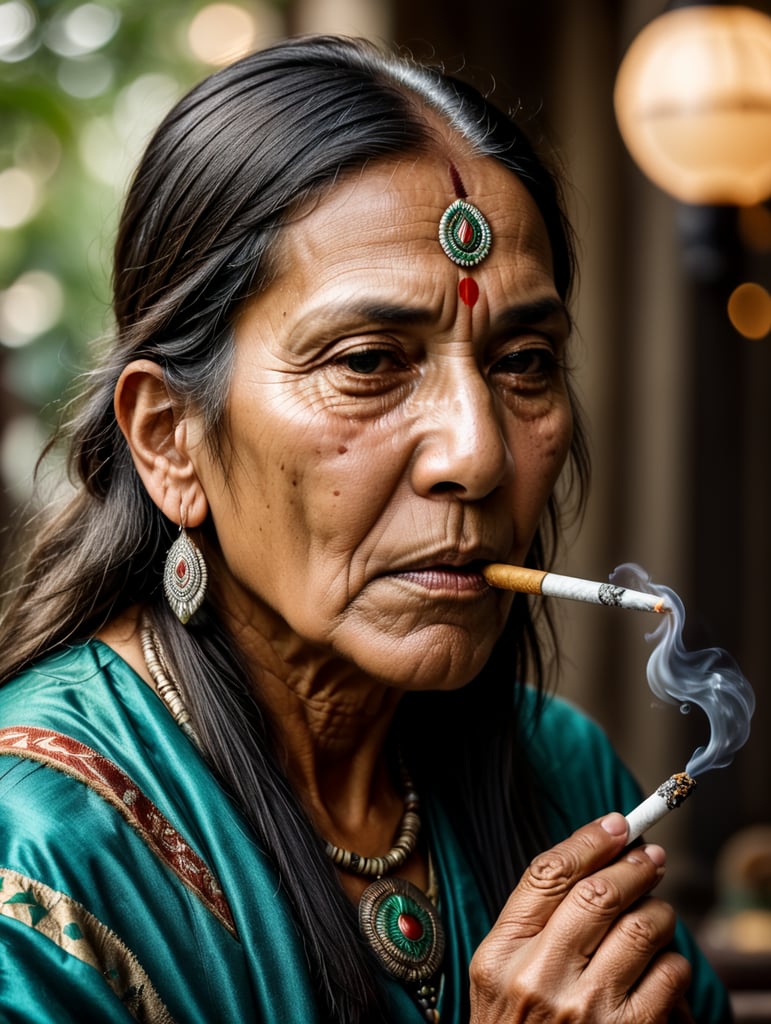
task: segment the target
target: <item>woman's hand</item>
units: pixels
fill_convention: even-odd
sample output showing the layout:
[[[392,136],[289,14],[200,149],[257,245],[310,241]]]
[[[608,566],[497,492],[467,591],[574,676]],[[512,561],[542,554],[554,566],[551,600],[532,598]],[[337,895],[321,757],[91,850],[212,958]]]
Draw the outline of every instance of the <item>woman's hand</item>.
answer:
[[[680,954],[662,951],[674,934],[675,916],[671,906],[648,895],[663,875],[664,851],[656,845],[625,850],[626,824],[622,815],[614,813],[575,832],[570,838],[535,858],[507,902],[495,926],[474,955],[470,968],[472,1024],[495,1024],[576,1022],[603,1024],[650,1024],[683,1019],[683,995],[690,982],[690,965]]]

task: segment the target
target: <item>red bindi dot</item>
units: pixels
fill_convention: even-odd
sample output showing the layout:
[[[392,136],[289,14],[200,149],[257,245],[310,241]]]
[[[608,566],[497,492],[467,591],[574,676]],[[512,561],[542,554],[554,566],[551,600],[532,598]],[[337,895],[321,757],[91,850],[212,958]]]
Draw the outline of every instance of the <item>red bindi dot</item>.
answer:
[[[459,283],[458,288],[458,292],[461,299],[468,307],[473,307],[477,301],[479,296],[479,288],[475,280],[467,277],[462,279]]]

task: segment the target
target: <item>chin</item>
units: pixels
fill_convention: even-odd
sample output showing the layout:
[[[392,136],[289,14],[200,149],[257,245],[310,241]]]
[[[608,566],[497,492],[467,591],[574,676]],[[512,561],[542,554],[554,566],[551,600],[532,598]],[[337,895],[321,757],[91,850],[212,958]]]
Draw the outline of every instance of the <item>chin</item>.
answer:
[[[427,644],[405,639],[394,645],[387,656],[377,658],[377,664],[373,663],[374,659],[367,659],[369,666],[359,663],[369,674],[388,686],[408,692],[435,691],[452,691],[460,689],[467,685],[482,671],[492,651],[495,641],[479,642],[475,644],[452,642]]]

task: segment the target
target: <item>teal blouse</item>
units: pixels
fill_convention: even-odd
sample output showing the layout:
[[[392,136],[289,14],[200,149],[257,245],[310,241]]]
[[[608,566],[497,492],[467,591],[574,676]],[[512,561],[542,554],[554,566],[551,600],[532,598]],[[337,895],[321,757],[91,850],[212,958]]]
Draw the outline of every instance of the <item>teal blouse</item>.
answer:
[[[9,1024],[82,1024],[256,1022],[271,1024],[312,1024],[320,1020],[304,958],[302,938],[283,900],[277,875],[241,816],[152,690],[106,645],[94,640],[38,663],[0,691],[0,1020]],[[550,824],[554,841],[610,809],[627,810],[640,799],[637,788],[597,726],[567,703],[551,698],[532,738],[532,762],[563,810]],[[472,954],[491,927],[471,871],[440,805],[424,796],[447,939],[440,1009],[442,1024],[465,1024],[468,1019],[468,967]],[[691,1001],[697,1024],[719,1024],[730,1019],[724,990],[682,926],[675,941],[695,967]],[[397,983],[386,982],[394,1023],[420,1024],[422,1017],[414,1002]]]

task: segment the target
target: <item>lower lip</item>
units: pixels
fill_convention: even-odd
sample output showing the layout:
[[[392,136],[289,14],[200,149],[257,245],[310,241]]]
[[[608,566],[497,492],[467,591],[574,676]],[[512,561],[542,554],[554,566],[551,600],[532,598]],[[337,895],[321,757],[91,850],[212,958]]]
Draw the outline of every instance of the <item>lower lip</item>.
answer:
[[[418,585],[422,589],[436,593],[449,593],[455,595],[475,595],[486,591],[490,593],[490,588],[480,572],[456,570],[442,567],[436,567],[423,570],[414,570],[393,574],[394,578]]]

